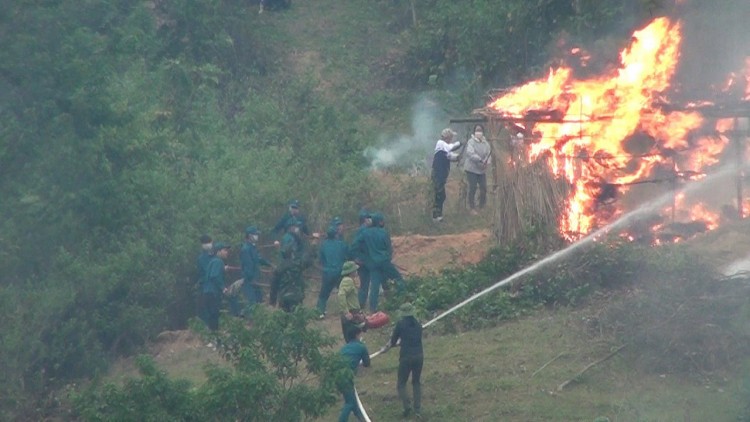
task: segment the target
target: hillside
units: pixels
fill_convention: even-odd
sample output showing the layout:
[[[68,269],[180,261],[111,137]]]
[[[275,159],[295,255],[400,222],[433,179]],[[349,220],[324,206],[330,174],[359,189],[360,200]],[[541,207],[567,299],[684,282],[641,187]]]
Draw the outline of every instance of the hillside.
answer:
[[[611,334],[592,331],[592,326],[608,309],[619,307],[642,294],[645,287],[635,284],[623,290],[595,293],[584,306],[539,309],[534,313],[490,328],[457,332],[449,326],[438,325],[425,331],[424,419],[434,421],[676,421],[735,421],[744,408],[743,393],[744,378],[740,367],[726,367],[710,372],[697,370],[684,373],[634,371],[629,365],[638,351],[625,348]],[[362,111],[368,124],[407,127],[405,108],[377,110],[404,93],[388,89],[388,75],[383,73],[384,63],[400,54],[397,35],[379,17],[381,2],[369,2],[366,7],[347,8],[333,1],[297,2],[290,11],[263,14],[267,24],[284,27],[285,38],[268,40],[279,50],[288,45],[296,46],[287,52],[284,67],[300,76],[309,75],[315,83],[315,90],[331,101],[350,102]],[[395,262],[405,274],[423,275],[478,262],[492,244],[489,212],[468,222],[456,200],[460,172],[454,172],[449,187],[449,201],[446,207],[453,212],[440,227],[424,223],[424,176],[373,175],[393,213],[388,217],[403,235],[393,236]],[[173,331],[160,334],[149,349],[159,365],[173,376],[202,382],[202,362],[222,362],[217,354],[189,331]],[[362,371],[357,381],[360,396],[372,420],[400,420],[400,405],[395,392],[397,350],[376,358],[371,369]],[[695,238],[686,247],[709,259],[719,270],[742,259],[750,243],[748,224],[741,222]],[[333,299],[326,320],[314,323],[337,337],[341,334]],[[365,339],[371,353],[386,342],[388,328],[366,334]],[[135,374],[130,359],[118,363],[109,375],[111,380]],[[314,274],[306,298],[306,305],[313,306],[318,291]],[[323,420],[334,420],[339,408],[335,406]],[[320,40],[346,40],[345,44]],[[590,367],[582,377],[575,375]],[[354,72],[349,63],[358,63]],[[564,389],[559,386],[571,380]]]
[[[609,417],[611,421],[620,420],[668,421],[681,420],[735,421],[745,403],[741,400],[744,377],[740,368],[722,366],[719,370],[684,373],[634,371],[630,366],[639,354],[638,349],[621,347],[611,335],[592,330],[592,324],[613,308],[644,294],[648,287],[636,284],[627,289],[594,295],[584,306],[539,310],[533,314],[487,329],[456,332],[438,324],[425,331],[425,369],[423,373],[423,403],[425,419],[433,421],[475,420],[480,421],[592,421],[599,417]],[[473,261],[469,256],[481,256],[488,246],[483,231],[439,236],[403,236],[394,239],[397,262],[409,272],[437,271],[444,265],[459,265]],[[187,331],[162,333],[150,349],[158,365],[173,376],[202,382],[202,362],[221,362],[216,352],[205,347],[200,339]],[[357,382],[361,397],[372,420],[397,420],[401,417],[395,389],[398,350],[375,358],[371,369],[362,370]],[[745,251],[734,246],[750,243],[750,223],[743,221],[693,239],[686,247],[707,256],[720,268],[745,258]],[[341,334],[334,301],[330,301],[329,318],[315,323],[337,337]],[[367,332],[364,338],[372,353],[386,342],[389,331],[385,329]],[[122,361],[109,376],[114,379],[135,374],[130,361]],[[464,254],[447,261],[443,256],[459,243]],[[314,305],[317,289],[313,280],[305,302],[310,306]],[[335,419],[337,407],[323,420]],[[419,262],[443,264],[422,267]],[[575,375],[591,365],[582,377]]]
[[[290,420],[295,407],[276,399],[279,372],[261,372],[269,356],[292,357],[309,338],[313,361],[305,361],[324,383],[300,400],[314,416],[330,404],[331,378],[339,362],[316,330],[306,330],[306,313],[259,312],[255,332],[238,320],[227,323],[229,346],[290,344],[285,353],[243,354],[255,362],[236,372],[187,327],[194,321],[197,241],[202,233],[236,247],[247,225],[260,226],[264,256],[277,260],[271,229],[292,198],[299,200],[312,231],[324,231],[336,215],[352,230],[361,208],[381,211],[393,236],[396,263],[409,278],[407,292],[423,321],[546,256],[559,239],[551,228],[505,198],[500,184],[490,187],[489,209],[477,216],[466,213],[464,172],[455,165],[446,188],[445,220],[438,225],[430,219],[431,186],[429,164],[437,134],[449,124],[465,138],[472,124],[448,122],[486,104],[488,90],[498,93],[570,67],[572,77],[599,81],[598,75],[616,70],[617,52],[636,40],[633,30],[663,15],[685,18],[686,64],[676,70],[674,91],[686,97],[723,85],[723,78],[749,55],[744,18],[750,5],[746,0],[728,0],[720,9],[706,2],[662,0],[539,1],[509,0],[334,0],[294,1],[290,9],[258,13],[257,1],[219,0],[74,1],[35,2],[9,0],[0,13],[0,197],[0,307],[4,324],[0,334],[0,420],[206,420],[219,413],[227,420],[247,420],[255,402],[270,403],[265,419]],[[523,277],[523,285],[497,290],[430,327],[426,333],[425,416],[431,420],[616,420],[731,420],[750,415],[743,376],[750,339],[747,281],[743,273],[729,280],[718,272],[746,268],[747,226],[739,222],[680,245],[655,249],[617,239],[586,246],[585,250]],[[395,352],[378,358],[358,381],[363,401],[375,420],[398,419],[394,388]],[[515,225],[529,237],[496,245],[491,221],[511,221],[491,212],[503,204],[529,220]],[[568,158],[587,165],[616,164],[584,144],[582,124],[554,148],[577,147]],[[612,102],[617,90],[607,89],[596,103],[630,105],[643,112],[642,83],[633,79],[635,101]],[[330,301],[328,317],[308,324],[340,338],[335,299]],[[548,101],[568,105],[589,103],[565,82]],[[320,273],[308,270],[306,306],[314,304]],[[146,351],[174,377],[194,382],[170,381],[138,355]],[[365,335],[371,350],[384,343],[389,327]],[[148,373],[145,384],[120,382],[137,366]],[[651,130],[626,145],[641,151],[655,135]],[[257,382],[271,389],[270,396],[250,394]],[[128,392],[121,396],[116,385],[99,389],[101,381],[114,380]],[[493,149],[511,147],[502,130]],[[635,169],[633,161],[610,168],[614,173]],[[663,159],[678,149],[652,147]],[[385,298],[385,309],[392,312],[398,301]],[[501,95],[515,108],[521,97]],[[612,188],[606,177],[592,186]],[[655,66],[634,59],[639,70]],[[235,247],[228,264],[239,265]],[[661,169],[672,175],[678,161]],[[219,363],[206,373],[203,363]],[[225,388],[226,379],[242,387]]]

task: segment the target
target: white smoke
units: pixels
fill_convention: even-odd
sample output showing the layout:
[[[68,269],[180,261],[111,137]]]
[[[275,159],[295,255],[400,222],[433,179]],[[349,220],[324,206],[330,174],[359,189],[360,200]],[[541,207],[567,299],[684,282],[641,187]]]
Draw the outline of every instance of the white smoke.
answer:
[[[427,94],[423,94],[415,103],[412,109],[411,134],[382,134],[376,147],[368,147],[364,152],[364,156],[371,162],[371,169],[378,170],[396,167],[420,171],[427,166],[435,144],[441,131],[446,125],[448,117],[441,107]]]

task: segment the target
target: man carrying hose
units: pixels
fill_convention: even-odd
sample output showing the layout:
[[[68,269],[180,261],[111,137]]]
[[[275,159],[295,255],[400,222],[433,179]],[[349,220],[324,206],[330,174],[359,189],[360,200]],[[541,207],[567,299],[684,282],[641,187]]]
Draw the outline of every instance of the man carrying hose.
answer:
[[[352,332],[352,336],[342,348],[340,353],[351,370],[346,379],[338,386],[344,398],[344,405],[341,411],[338,422],[348,422],[350,413],[354,413],[355,417],[360,421],[365,421],[364,416],[358,406],[354,386],[354,377],[361,362],[363,367],[370,367],[370,362],[369,353],[366,346],[360,340],[361,330],[356,329]]]
[[[416,417],[420,419],[421,403],[421,375],[423,364],[422,327],[420,323],[414,316],[414,309],[413,304],[406,302],[399,309],[401,319],[397,322],[386,350],[400,343],[399,363],[397,379],[397,391],[403,405],[403,418],[411,415],[412,409],[408,394],[406,390],[406,384],[410,374],[412,379],[413,397],[413,412]]]

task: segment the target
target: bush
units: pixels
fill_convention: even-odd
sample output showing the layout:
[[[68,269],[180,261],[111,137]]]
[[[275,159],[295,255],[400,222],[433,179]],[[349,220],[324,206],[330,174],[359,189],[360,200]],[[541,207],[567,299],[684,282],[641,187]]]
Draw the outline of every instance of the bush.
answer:
[[[750,333],[745,322],[750,314],[747,298],[750,293],[750,277],[743,275],[727,279],[712,272],[712,267],[698,257],[687,253],[678,248],[665,248],[653,251],[650,259],[644,260],[636,274],[638,293],[608,307],[592,324],[591,329],[614,336],[620,341],[635,346],[627,348],[633,367],[652,373],[705,373],[721,369],[744,359],[750,349]]]
[[[337,341],[320,330],[307,326],[318,314],[301,308],[292,313],[268,311],[259,306],[253,313],[253,328],[248,331],[243,320],[227,319],[221,322],[227,329],[219,338],[220,352],[232,366],[211,365],[206,369],[208,380],[200,386],[193,386],[187,381],[170,379],[161,371],[157,370],[150,358],[142,356],[137,361],[142,376],[138,379],[128,380],[122,387],[111,384],[92,386],[71,395],[77,417],[87,421],[200,421],[204,420],[227,421],[299,421],[322,416],[338,399],[336,385],[350,374],[350,369],[337,353],[329,348]]]

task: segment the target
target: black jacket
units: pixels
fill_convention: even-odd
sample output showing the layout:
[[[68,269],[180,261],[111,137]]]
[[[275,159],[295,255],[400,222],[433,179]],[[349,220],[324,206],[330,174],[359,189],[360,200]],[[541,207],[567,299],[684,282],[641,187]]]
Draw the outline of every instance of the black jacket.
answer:
[[[406,316],[398,321],[391,337],[391,346],[395,346],[399,339],[401,340],[399,358],[411,357],[419,357],[423,356],[422,337],[422,327],[418,320],[412,316]]]
[[[449,174],[451,162],[448,157],[449,152],[455,151],[460,148],[462,144],[456,142],[457,145],[453,146],[449,151],[444,149],[439,149],[435,151],[432,164],[432,179],[434,183],[442,185],[446,183]]]

